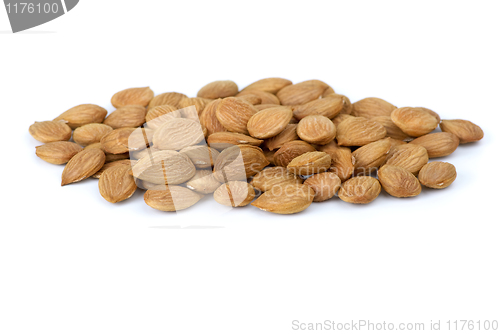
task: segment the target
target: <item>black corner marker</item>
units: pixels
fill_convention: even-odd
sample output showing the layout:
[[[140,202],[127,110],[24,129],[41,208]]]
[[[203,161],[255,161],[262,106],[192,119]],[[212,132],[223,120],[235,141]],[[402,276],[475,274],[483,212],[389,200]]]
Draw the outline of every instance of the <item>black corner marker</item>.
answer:
[[[80,0],[4,0],[5,6],[11,26],[12,30],[14,33],[35,27],[50,21],[65,14],[65,6],[67,11],[69,11],[75,7]]]

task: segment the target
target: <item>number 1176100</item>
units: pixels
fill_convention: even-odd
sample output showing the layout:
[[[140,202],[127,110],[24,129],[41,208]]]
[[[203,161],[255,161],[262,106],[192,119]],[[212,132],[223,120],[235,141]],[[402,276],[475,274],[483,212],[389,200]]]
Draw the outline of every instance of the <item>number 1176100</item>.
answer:
[[[15,3],[13,4],[9,3],[6,5],[7,11],[10,15],[11,13],[18,14],[23,14],[27,13],[31,14],[36,13],[59,13],[59,8],[58,4],[54,2],[55,3],[46,3],[42,4],[40,3],[36,4],[32,3]]]

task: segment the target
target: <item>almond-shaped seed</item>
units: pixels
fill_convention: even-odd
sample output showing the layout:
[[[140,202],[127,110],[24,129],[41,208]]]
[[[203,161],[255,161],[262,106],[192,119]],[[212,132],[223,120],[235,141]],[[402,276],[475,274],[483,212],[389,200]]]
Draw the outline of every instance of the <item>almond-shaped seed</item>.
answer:
[[[390,154],[385,164],[398,166],[404,168],[413,174],[417,174],[422,167],[428,162],[428,155],[426,150],[423,146],[411,144],[406,144],[404,145],[396,146]]]
[[[129,167],[129,170],[137,161],[138,160],[121,159],[123,160],[119,160],[108,162],[107,161],[99,171],[92,175],[93,178],[95,178],[99,179],[104,171],[113,167],[118,166],[125,166]]]
[[[299,135],[298,137],[296,130],[298,125],[296,124],[288,124],[282,132],[275,136],[266,140],[265,145],[269,150],[273,151],[280,148],[286,143],[299,139]]]
[[[105,200],[111,203],[115,203],[120,202],[129,198],[132,196],[137,188],[134,178],[129,174],[130,166],[124,165],[117,165],[105,170],[100,176],[98,184],[100,194]]]
[[[184,183],[189,180],[195,175],[196,169],[193,163],[185,154],[174,151],[166,150],[161,150],[163,151],[154,152],[150,155],[146,156],[138,161],[132,168],[132,173],[134,177],[139,179],[157,184],[167,184],[172,185]]]
[[[402,145],[406,145],[408,143],[403,141],[394,139],[389,137],[386,138],[389,139],[389,140],[391,144],[391,147],[388,154],[387,155],[384,162],[383,161],[382,165],[386,164],[387,160],[391,157],[397,147]]]
[[[293,107],[293,114],[296,119],[300,120],[307,116],[312,115],[321,115],[326,117],[332,119],[336,116],[343,110],[344,106],[344,96],[335,94],[330,96],[329,97],[311,101],[302,105],[298,105]]]
[[[281,102],[282,105],[299,105],[307,103],[312,101],[318,99],[329,86],[325,83],[319,80],[308,80],[295,84],[286,86],[277,92],[277,96]]]
[[[85,179],[91,176],[101,169],[105,162],[106,157],[103,151],[99,149],[95,148],[85,149],[81,151],[72,157],[68,162],[63,171],[62,175],[62,179],[61,186],[80,181]]]
[[[314,202],[320,202],[325,201],[335,196],[341,185],[341,181],[337,174],[330,172],[324,172],[322,173],[316,174],[308,178],[304,182],[304,184],[309,186],[315,191]]]
[[[283,88],[287,86],[292,85],[292,81],[288,80],[288,79],[272,77],[273,78],[267,78],[261,79],[245,87],[242,91],[253,90],[263,91],[268,93],[275,94]]]
[[[198,91],[197,96],[202,98],[213,99],[223,98],[235,96],[239,90],[237,85],[235,82],[228,80],[223,80],[219,81],[215,81],[208,84],[203,87]]]
[[[339,114],[339,115],[346,114],[344,115],[349,115],[352,113],[353,107],[353,106],[350,100],[347,96],[339,94],[331,94],[327,97],[331,97],[339,96],[342,98],[343,102],[343,107]]]
[[[170,105],[179,108],[179,104],[182,99],[187,97],[186,95],[181,93],[175,92],[166,92],[168,93],[163,93],[156,96],[150,101],[148,108],[149,110],[155,107],[165,105]]]
[[[247,128],[247,124],[251,117],[258,112],[252,105],[245,101],[235,97],[229,97],[224,99],[218,104],[216,112],[216,116],[218,120],[226,130],[233,132],[236,132],[245,134],[249,134]]]
[[[258,146],[262,144],[263,140],[257,139],[240,133],[226,132],[217,132],[208,136],[207,141],[208,145],[213,148],[217,150],[221,151],[229,147],[236,145],[249,145]]]
[[[278,166],[275,167],[266,168],[258,173],[253,177],[251,181],[251,185],[257,189],[264,192],[269,190],[273,187],[277,185],[283,186],[297,184],[303,184],[303,179],[288,170],[284,167]]]
[[[307,152],[313,152],[317,150],[311,145],[301,140],[295,140],[284,144],[274,155],[274,162],[276,166],[287,167],[290,162],[295,158]]]
[[[430,188],[441,189],[448,187],[456,179],[457,173],[454,165],[444,162],[438,161],[434,161],[436,162],[431,162],[422,167],[418,175],[419,181],[425,186]]]
[[[99,142],[100,143],[94,143],[89,145],[84,148],[84,150],[96,148],[102,150],[105,154],[106,158],[105,162],[107,163],[110,162],[117,161],[130,158],[129,157],[129,152],[124,153],[120,154],[114,154],[106,152],[103,145]]]
[[[279,134],[286,128],[293,115],[291,107],[285,106],[279,106],[281,107],[270,108],[259,111],[250,118],[247,124],[247,128],[250,135],[255,138],[264,139],[270,138]]]
[[[115,129],[119,128],[130,127],[138,127],[145,123],[146,109],[145,107],[137,105],[130,105],[121,107],[110,113],[103,123],[110,126]]]
[[[250,145],[236,145],[225,149],[220,153],[214,165],[214,169],[215,177],[219,182],[224,183],[228,181],[242,181],[256,174],[266,167],[269,163],[264,155],[262,150],[258,147]]]
[[[375,122],[379,123],[385,127],[387,134],[388,137],[399,140],[406,140],[411,138],[399,128],[392,120],[390,116],[377,116],[370,119]]]
[[[421,108],[404,107],[395,109],[391,114],[391,119],[402,131],[410,136],[417,137],[427,134],[433,131],[438,126],[438,122],[436,118],[431,114],[425,110]]]
[[[454,119],[452,120],[442,120],[440,126],[441,130],[445,132],[452,133],[458,137],[461,144],[478,141],[482,139],[484,135],[483,130],[478,126],[470,121],[458,119]]]
[[[237,207],[242,207],[248,205],[255,197],[255,192],[253,187],[246,182],[238,181],[229,181],[229,182],[222,184],[213,194],[215,201],[221,204],[226,206]]]
[[[354,158],[355,162],[355,175],[370,175],[371,172],[376,171],[377,167],[381,166],[385,160],[391,148],[391,143],[389,139],[385,138],[369,144],[363,146],[355,150],[352,154]]]
[[[181,113],[176,106],[168,105],[162,105],[148,109],[145,119],[147,123],[147,125],[153,129],[155,129],[162,125],[165,121],[174,118],[180,118],[182,117]]]
[[[155,209],[162,211],[172,212],[186,209],[197,203],[203,196],[189,189],[179,186],[173,186],[169,185],[166,190],[147,190],[144,195],[144,199],[147,205]]]
[[[270,108],[272,108],[280,106],[279,104],[261,104],[257,105],[254,105],[254,108],[259,111]]]
[[[439,114],[438,114],[432,110],[427,108],[421,107],[415,107],[415,108],[423,110],[429,113],[433,116],[435,117],[439,124],[441,122],[441,118],[440,118]]]
[[[222,100],[218,99],[207,104],[207,105],[201,113],[200,116],[200,123],[207,128],[208,136],[214,133],[227,131],[218,120],[216,116],[216,111],[219,104]]]
[[[349,203],[360,204],[366,204],[371,202],[377,198],[381,191],[381,187],[379,181],[373,177],[367,176],[358,176],[347,180],[342,184],[338,194],[339,198],[344,201]]]
[[[390,116],[392,112],[397,107],[382,99],[373,97],[368,97],[370,98],[365,98],[354,103],[353,104],[352,115],[357,117],[361,117],[370,118],[378,116]]]
[[[237,96],[235,97],[241,99],[253,105],[257,105],[261,103],[262,99],[258,96],[254,94],[242,94],[244,95]]]
[[[413,173],[411,173],[402,167],[390,165],[384,165],[379,169],[378,174],[378,179],[383,188],[386,192],[392,196],[397,197],[412,197],[416,196],[421,193],[421,188],[420,183]]]
[[[459,144],[459,138],[452,133],[442,132],[432,133],[417,138],[410,142],[413,144],[423,146],[427,150],[429,158],[443,157],[449,155],[454,152],[457,148]]]
[[[331,157],[327,153],[319,151],[313,152],[308,152],[301,155],[295,158],[288,164],[287,169],[297,175],[305,176],[323,172],[327,171],[331,165]]]
[[[194,145],[204,140],[204,133],[201,124],[195,120],[183,118],[175,118],[167,121],[154,132],[153,139],[154,147],[163,150],[180,150],[186,147]]]
[[[336,128],[332,121],[328,118],[324,116],[318,115],[311,115],[305,117],[299,121],[297,128],[297,133],[300,138],[308,143],[320,145],[324,145],[330,142],[335,138],[336,134]]]
[[[280,214],[291,214],[300,212],[308,208],[313,201],[315,194],[314,190],[309,186],[302,184],[289,184],[282,186],[278,185],[265,192],[250,204],[264,211]]]
[[[236,95],[237,97],[241,97],[243,98],[248,95],[253,95],[259,98],[260,100],[261,101],[257,104],[273,104],[280,105],[280,101],[277,96],[271,93],[263,91],[257,90],[244,90]]]
[[[188,188],[202,194],[209,194],[214,192],[221,184],[220,182],[216,180],[212,171],[207,169],[197,170],[195,174],[186,184],[187,188]]]
[[[148,87],[138,87],[136,88],[129,88],[118,92],[113,95],[111,99],[111,104],[116,108],[123,107],[129,105],[137,105],[141,106],[146,107],[153,98],[155,93]]]
[[[334,140],[330,143],[319,147],[318,150],[329,154],[332,160],[332,163],[329,171],[334,173],[338,175],[342,182],[344,182],[348,179],[353,176],[354,172],[354,164],[355,160],[351,152],[351,148],[338,146]]]
[[[335,95],[336,94],[334,90],[331,86],[328,86],[321,96],[323,98],[333,95]]]
[[[387,134],[385,127],[378,123],[363,117],[351,117],[345,119],[338,125],[336,139],[337,137],[337,143],[342,146],[362,146],[378,140],[384,138]]]
[[[141,150],[145,148],[151,141],[152,133],[143,128],[122,128],[120,129],[116,129],[111,132],[103,137],[102,136],[101,143],[103,148],[107,153],[116,154],[120,154],[127,153],[130,151]]]
[[[58,164],[58,165],[67,163],[71,158],[82,150],[82,147],[78,144],[66,141],[58,141],[49,143],[36,147],[36,155],[43,160],[52,164]]]
[[[179,108],[186,108],[190,106],[194,106],[195,107],[197,112],[197,116],[201,114],[201,113],[205,108],[212,100],[210,99],[201,98],[197,97],[199,98],[183,98],[179,103]]]
[[[190,158],[194,165],[198,168],[209,168],[214,165],[214,163],[218,157],[219,153],[216,149],[209,147],[205,145],[199,145],[195,146],[189,146],[182,149],[179,152],[184,154]]]
[[[159,149],[152,147],[148,147],[142,150],[130,152],[130,156],[134,159],[139,160],[144,157],[148,156],[154,152],[160,151]]]
[[[29,127],[29,132],[33,138],[43,143],[47,143],[61,141],[66,141],[70,139],[72,133],[71,129],[68,125],[63,122],[57,121],[44,121],[42,122],[36,122]]]
[[[82,126],[75,129],[73,133],[73,140],[80,145],[87,146],[91,144],[100,142],[102,138],[114,130],[112,127],[101,123],[91,123]]]
[[[67,125],[73,129],[91,123],[102,123],[107,115],[107,110],[97,105],[91,104],[82,104],[69,109],[54,119],[54,121],[63,121],[67,122]]]

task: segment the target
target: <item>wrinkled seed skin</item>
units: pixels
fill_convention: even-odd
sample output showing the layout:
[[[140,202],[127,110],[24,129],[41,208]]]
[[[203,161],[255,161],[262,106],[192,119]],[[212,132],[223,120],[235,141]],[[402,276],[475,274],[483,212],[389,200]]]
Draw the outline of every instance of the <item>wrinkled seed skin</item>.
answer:
[[[457,148],[460,142],[458,137],[452,133],[442,132],[432,133],[417,138],[410,142],[413,144],[423,146],[427,151],[429,158],[434,158],[447,156],[453,153]]]
[[[341,185],[341,181],[337,174],[330,172],[325,172],[317,174],[310,177],[304,181],[304,184],[312,188],[315,192],[314,202],[320,202],[325,201],[333,197],[337,192]]]
[[[250,118],[247,124],[248,131],[251,136],[260,139],[267,139],[277,135],[283,131],[289,123],[293,116],[292,109],[289,107],[283,106],[281,107],[270,108],[259,111]]]
[[[382,99],[373,97],[368,97],[370,98],[365,98],[356,102],[352,106],[352,115],[358,117],[364,117],[369,119],[374,117],[383,116],[390,116],[392,112],[397,107]]]
[[[442,120],[440,125],[441,131],[452,133],[458,137],[461,144],[478,141],[482,139],[484,135],[483,131],[480,127],[475,124],[471,122],[466,120],[455,119],[453,120]]]
[[[273,94],[275,94],[283,88],[287,86],[292,85],[292,81],[282,78],[278,78],[274,77],[270,78],[261,79],[245,87],[242,91],[255,90],[267,92]]]
[[[62,175],[62,179],[61,186],[80,181],[85,179],[91,176],[101,169],[105,162],[106,158],[104,153],[102,150],[95,148],[85,149],[78,153],[69,160],[63,171]]]
[[[251,117],[258,112],[252,105],[245,101],[234,97],[229,97],[224,99],[218,104],[216,112],[216,117],[222,126],[229,131],[234,132],[240,133],[248,135],[249,133],[247,128],[247,124]]]
[[[184,94],[176,92],[166,92],[168,93],[163,93],[156,96],[150,101],[148,108],[150,110],[155,107],[165,105],[170,105],[179,108],[179,103],[183,98],[187,98],[188,97]]]
[[[323,82],[318,80],[310,80],[302,82],[295,84],[286,86],[278,91],[276,95],[280,99],[282,105],[299,105],[307,103],[312,101],[318,99],[329,86]]]
[[[379,169],[378,174],[378,179],[384,190],[392,196],[397,197],[412,197],[416,196],[421,193],[421,188],[419,180],[411,173],[405,169],[401,167],[389,165],[385,165]]]
[[[59,165],[67,163],[73,156],[80,152],[83,148],[78,144],[66,141],[58,141],[49,143],[36,147],[36,155],[45,161],[50,163]]]
[[[367,176],[359,176],[349,179],[343,183],[339,191],[339,198],[344,201],[355,204],[366,204],[371,202],[377,198],[381,191],[381,187],[379,181],[373,177]]]
[[[338,125],[336,137],[337,141],[340,146],[362,146],[384,138],[387,133],[385,127],[378,123],[362,117],[350,117],[345,119]]]
[[[335,138],[336,134],[336,128],[334,124],[331,120],[324,116],[318,115],[311,115],[303,118],[299,121],[298,125],[296,130],[299,137],[303,140],[309,143],[319,145],[324,145],[330,142]]]
[[[388,158],[385,164],[399,166],[405,169],[414,174],[417,174],[422,167],[428,162],[428,156],[427,152],[425,148],[419,145],[410,144],[407,144],[394,147],[391,154]]]
[[[255,192],[253,187],[246,182],[238,181],[230,181],[217,188],[217,189],[214,193],[214,197],[215,201],[222,205],[234,207],[242,207],[248,205],[255,197]]]
[[[363,146],[355,150],[352,154],[354,158],[355,164],[355,172],[354,170],[355,175],[369,175],[372,170],[382,165],[386,158],[391,148],[391,144],[390,139],[386,138],[377,141]]]
[[[438,161],[434,161],[436,162],[431,162],[422,167],[419,173],[418,177],[420,182],[425,186],[431,188],[438,189],[442,189],[447,187],[451,185],[456,178],[457,174],[455,167],[449,163]]]
[[[290,162],[295,158],[303,154],[309,152],[313,152],[317,150],[311,145],[301,140],[295,140],[284,144],[274,155],[274,162],[276,166],[287,167]]]
[[[421,108],[404,107],[395,109],[391,114],[391,118],[394,123],[405,133],[412,137],[417,137],[422,136],[431,132],[438,126],[438,121],[435,116],[434,116],[425,110]]]
[[[29,127],[29,132],[33,138],[43,143],[47,143],[59,141],[66,141],[70,139],[72,133],[71,129],[68,125],[63,122],[55,121],[44,121],[42,122],[36,122]]]
[[[258,173],[253,177],[251,181],[251,185],[257,189],[264,192],[269,190],[273,187],[277,185],[285,185],[302,184],[303,182],[302,178],[289,171],[285,167],[279,166],[272,167],[266,168]]]
[[[139,87],[137,88],[131,88],[120,91],[114,94],[111,99],[111,103],[115,108],[119,108],[128,105],[137,105],[141,106],[146,107],[153,98],[155,93],[148,87]]]
[[[323,172],[327,171],[331,165],[331,156],[324,152],[316,151],[314,152],[307,152],[295,158],[288,164],[287,169],[291,172],[297,175],[305,176]]]
[[[91,123],[82,126],[75,129],[73,133],[73,140],[80,145],[87,146],[91,144],[100,142],[103,137],[110,133],[113,129],[112,127],[101,123]]]
[[[280,214],[291,214],[300,212],[306,209],[313,201],[316,192],[309,186],[301,184],[293,184],[295,185],[276,186],[265,192],[250,204],[264,211]]]
[[[197,96],[198,97],[209,99],[214,99],[230,97],[235,96],[238,92],[238,87],[236,83],[232,81],[228,80],[223,80],[219,81],[215,81],[208,84],[203,87],[198,91]]]
[[[101,175],[98,182],[99,191],[102,197],[107,201],[111,203],[115,203],[120,202],[129,198],[132,196],[137,188],[134,178],[128,173],[130,166],[124,165],[116,165],[104,171]]]
[[[172,212],[186,209],[197,203],[203,196],[189,189],[179,186],[173,186],[169,185],[166,190],[147,190],[144,195],[144,199],[147,205],[153,208],[161,211]]]
[[[107,110],[97,105],[91,104],[82,104],[69,109],[54,119],[54,121],[66,121],[68,126],[74,129],[83,125],[93,123],[102,123],[107,115]]]

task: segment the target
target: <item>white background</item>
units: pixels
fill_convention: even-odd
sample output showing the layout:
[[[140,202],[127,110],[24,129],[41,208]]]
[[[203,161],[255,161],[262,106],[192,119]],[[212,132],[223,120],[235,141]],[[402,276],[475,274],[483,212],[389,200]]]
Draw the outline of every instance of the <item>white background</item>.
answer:
[[[308,322],[366,320],[374,322],[425,322],[435,321],[464,320],[500,320],[498,187],[499,61],[499,3],[495,1],[300,1],[110,1],[85,0],[61,18],[22,33],[11,34],[5,11],[0,8],[0,84],[3,155],[1,170],[3,178],[2,213],[0,228],[0,333],[152,333],[294,333],[292,321]],[[252,206],[224,212],[210,197],[182,214],[157,212],[145,204],[139,191],[129,200],[113,206],[100,197],[95,179],[60,188],[61,166],[50,165],[36,157],[34,147],[40,144],[27,133],[30,123],[54,118],[67,109],[80,103],[96,103],[111,111],[111,94],[124,88],[150,85],[155,92],[179,91],[194,97],[200,87],[214,80],[233,79],[241,88],[262,77],[281,76],[296,82],[320,78],[353,101],[373,95],[399,106],[424,106],[437,111],[443,119],[456,118],[469,119],[482,127],[486,135],[480,143],[461,146],[451,156],[441,159],[456,165],[459,177],[451,187],[438,191],[423,190],[415,199],[397,199],[383,194],[369,205],[357,206],[335,199],[313,205],[301,214],[282,216],[261,212]]]

